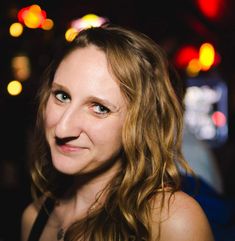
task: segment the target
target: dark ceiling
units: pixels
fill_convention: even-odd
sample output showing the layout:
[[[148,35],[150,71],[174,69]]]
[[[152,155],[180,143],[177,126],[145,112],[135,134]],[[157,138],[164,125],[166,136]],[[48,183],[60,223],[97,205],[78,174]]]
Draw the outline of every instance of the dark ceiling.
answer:
[[[147,0],[143,1],[135,0],[121,0],[117,1],[103,0],[63,0],[57,1],[53,0],[47,1],[11,0],[2,0],[0,3],[0,11],[1,25],[0,39],[4,44],[4,49],[11,48],[13,52],[15,47],[18,50],[27,48],[27,51],[34,51],[34,55],[39,49],[42,53],[47,46],[53,45],[54,39],[63,35],[71,20],[81,17],[88,13],[94,13],[100,16],[107,17],[111,22],[122,25],[132,27],[147,34],[163,46],[170,56],[183,44],[193,44],[198,45],[206,41],[211,41],[216,47],[223,60],[221,66],[226,75],[230,75],[233,70],[234,63],[233,58],[233,54],[235,50],[235,1],[231,0],[213,0],[221,3],[220,18],[212,21],[204,16],[196,5],[196,0]],[[39,31],[27,30],[20,40],[10,40],[7,32],[10,24],[16,20],[16,10],[37,3],[47,11],[48,17],[53,19],[55,23],[55,27],[51,33],[43,34]],[[32,46],[31,50],[28,45]]]

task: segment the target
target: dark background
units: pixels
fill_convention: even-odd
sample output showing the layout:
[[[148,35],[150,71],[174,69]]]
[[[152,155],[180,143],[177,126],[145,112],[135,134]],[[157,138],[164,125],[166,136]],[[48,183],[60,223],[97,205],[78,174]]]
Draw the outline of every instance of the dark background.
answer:
[[[234,121],[235,111],[235,63],[234,59],[235,49],[235,1],[229,0],[221,0],[221,17],[216,20],[207,19],[199,10],[194,0],[171,0],[151,1],[121,0],[117,1],[105,0],[62,0],[56,1],[52,0],[42,1],[0,0],[0,136],[1,140],[0,171],[0,186],[1,190],[0,207],[0,240],[19,240],[20,215],[23,209],[31,200],[28,167],[29,155],[35,112],[35,97],[42,73],[49,62],[59,42],[63,40],[65,31],[68,27],[71,20],[79,18],[90,12],[107,18],[113,23],[133,28],[143,32],[151,37],[163,47],[171,60],[178,49],[185,44],[192,44],[197,46],[206,41],[213,43],[221,57],[221,62],[216,68],[228,86],[228,102],[229,114],[228,118],[229,132],[228,140],[224,144],[213,149],[222,173],[226,196],[233,198],[235,194],[234,185],[235,147],[234,143],[235,139]],[[8,31],[10,24],[17,21],[17,10],[32,4],[39,4],[47,13],[48,18],[54,19],[55,27],[49,31],[44,31],[40,29],[32,29],[24,28],[23,35],[18,38],[11,38]],[[18,96],[9,96],[6,90],[6,86],[13,77],[10,63],[13,56],[22,52],[29,56],[31,63],[31,77],[23,83],[23,93]],[[181,77],[185,77],[183,72]]]

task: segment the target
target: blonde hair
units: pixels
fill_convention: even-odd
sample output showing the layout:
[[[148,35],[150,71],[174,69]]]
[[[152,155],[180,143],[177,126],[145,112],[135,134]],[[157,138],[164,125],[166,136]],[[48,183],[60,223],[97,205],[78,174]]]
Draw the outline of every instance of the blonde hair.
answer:
[[[101,27],[88,29],[81,31],[73,43],[68,46],[68,50],[57,59],[50,67],[39,94],[40,100],[37,123],[35,160],[32,164],[32,177],[35,190],[55,198],[62,197],[72,182],[72,178],[58,173],[51,164],[50,153],[43,130],[43,114],[48,98],[55,71],[62,59],[75,49],[85,47],[89,45],[95,45],[106,54],[110,69],[120,84],[120,88],[128,103],[128,111],[122,132],[123,151],[122,156],[123,166],[109,187],[106,202],[102,208],[92,213],[85,219],[76,222],[66,232],[64,241],[81,240],[85,237],[86,240],[106,241],[151,240],[151,229],[150,225],[151,215],[151,201],[160,193],[164,194],[166,186],[173,193],[180,188],[180,176],[177,167],[178,163],[187,168],[181,150],[183,108],[177,97],[169,78],[167,58],[159,46],[144,34],[120,27],[106,25]],[[164,201],[163,197],[162,206]]]

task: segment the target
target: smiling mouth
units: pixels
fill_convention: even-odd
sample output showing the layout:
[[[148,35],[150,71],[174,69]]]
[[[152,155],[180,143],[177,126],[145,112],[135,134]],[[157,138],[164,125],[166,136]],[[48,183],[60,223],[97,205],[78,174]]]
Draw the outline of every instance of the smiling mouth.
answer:
[[[58,145],[57,143],[57,148],[58,148],[60,152],[66,153],[70,153],[79,152],[85,149],[87,149],[87,148],[76,146],[71,145],[67,144]]]
[[[69,142],[77,138],[72,137],[64,138],[57,138],[56,136],[55,141],[55,143],[58,150],[63,153],[70,153],[79,152],[85,149],[87,149],[87,148],[78,144],[76,145],[70,144]]]

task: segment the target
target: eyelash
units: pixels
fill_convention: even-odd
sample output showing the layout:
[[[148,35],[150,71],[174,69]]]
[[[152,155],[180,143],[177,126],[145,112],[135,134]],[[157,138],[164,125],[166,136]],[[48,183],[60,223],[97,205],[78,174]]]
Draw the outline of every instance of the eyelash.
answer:
[[[93,106],[93,110],[94,110],[96,114],[101,115],[106,115],[110,113],[110,109],[109,109],[106,107],[98,103],[93,103],[92,108]],[[95,108],[98,107],[102,110],[99,111],[96,111]]]
[[[52,91],[54,96],[56,99],[57,100],[63,103],[68,102],[69,99],[70,101],[70,96],[65,92],[61,90],[54,90],[56,91]],[[58,95],[61,95],[59,98]]]

